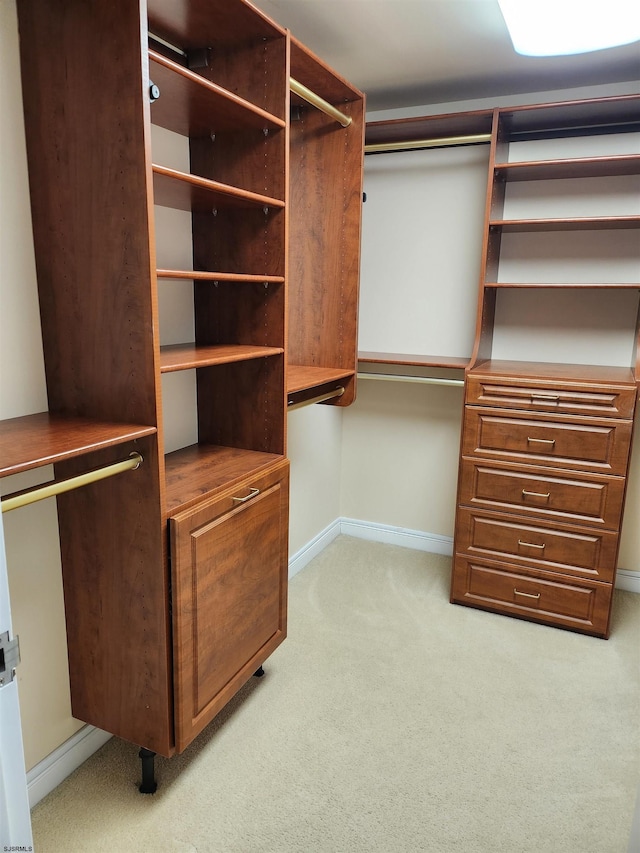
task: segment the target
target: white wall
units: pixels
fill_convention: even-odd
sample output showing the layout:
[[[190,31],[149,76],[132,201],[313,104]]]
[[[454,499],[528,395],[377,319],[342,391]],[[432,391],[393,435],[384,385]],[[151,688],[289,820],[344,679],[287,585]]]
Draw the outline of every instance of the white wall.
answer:
[[[347,409],[316,405],[288,415],[289,452],[292,470],[290,552],[292,556],[341,516],[452,536],[462,395],[460,389],[364,381],[360,381],[357,402]],[[0,0],[0,289],[0,419],[46,410],[46,400],[31,232],[19,76],[15,0]],[[14,626],[21,639],[22,663],[18,669],[27,767],[32,767],[78,730],[81,724],[71,717],[66,658],[66,646],[55,503],[52,499],[4,517]],[[633,467],[621,555],[622,565],[639,570],[640,531],[633,521],[640,509],[640,452],[637,441]],[[52,475],[47,469],[2,482],[4,494]],[[413,116],[448,109],[416,107]],[[472,109],[479,103],[452,105],[451,109]],[[367,299],[367,275],[362,278],[363,298]],[[433,291],[424,291],[425,305],[433,298]]]
[[[0,419],[10,418],[46,410],[47,404],[32,238],[20,82],[15,1],[0,0],[0,303]],[[17,671],[21,704],[26,765],[28,769],[72,735],[82,725],[71,717],[66,653],[66,638],[55,500],[51,499],[5,515],[4,522],[14,632],[19,635],[22,661]],[[3,495],[51,479],[53,470],[48,467],[0,481]]]
[[[454,518],[463,392],[460,387],[424,385],[387,381],[359,380],[357,401],[344,412],[342,459],[341,515],[345,517],[444,536],[452,536]]]
[[[291,466],[289,555],[292,559],[312,540],[335,522],[340,515],[340,497],[343,412],[347,411],[338,407],[322,405],[312,405],[288,413],[288,454]]]

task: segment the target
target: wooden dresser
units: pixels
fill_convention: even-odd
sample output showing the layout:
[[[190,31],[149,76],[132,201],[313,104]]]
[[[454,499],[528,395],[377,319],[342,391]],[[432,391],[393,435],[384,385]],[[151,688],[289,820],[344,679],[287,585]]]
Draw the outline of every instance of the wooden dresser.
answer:
[[[468,373],[466,386],[452,600],[607,637],[637,389],[630,370],[610,368],[593,369],[591,379],[584,368],[559,367],[550,377],[550,365],[487,363]]]

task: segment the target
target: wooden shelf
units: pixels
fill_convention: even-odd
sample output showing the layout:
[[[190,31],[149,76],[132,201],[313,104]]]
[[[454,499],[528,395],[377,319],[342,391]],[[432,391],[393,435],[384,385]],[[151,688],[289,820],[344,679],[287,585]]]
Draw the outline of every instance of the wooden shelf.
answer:
[[[280,455],[236,448],[211,445],[193,445],[165,455],[166,501],[166,514],[170,515],[186,508],[218,490],[231,486],[283,459]]]
[[[274,283],[279,284],[284,282],[284,277],[275,275],[265,275],[243,274],[216,271],[212,272],[189,270],[178,270],[158,269],[156,272],[158,279],[173,279],[199,281],[206,281],[262,283]]]
[[[158,53],[150,49],[149,54],[150,64],[149,68],[150,78],[160,91],[160,97],[151,106],[152,123],[187,137],[201,137],[225,130],[254,129],[262,134],[263,129],[280,129],[285,127],[284,121]]]
[[[312,389],[335,381],[337,384],[340,380],[352,378],[354,375],[354,370],[345,370],[330,368],[302,366],[289,364],[287,370],[287,394],[293,394]]]
[[[431,139],[440,137],[461,136],[491,133],[492,123],[492,110],[482,110],[442,115],[390,120],[367,123],[365,144],[376,144],[413,141],[427,138]]]
[[[216,206],[253,208],[257,207],[284,208],[284,201],[217,182],[157,165],[153,165],[154,202],[161,206],[188,211],[210,213]]]
[[[590,135],[635,129],[640,129],[640,95],[598,98],[569,102],[565,102],[501,109],[502,135],[505,141],[518,141],[527,139]]]
[[[501,229],[503,233],[539,232],[550,231],[590,231],[636,229],[640,228],[640,216],[612,216],[608,217],[554,218],[537,219],[491,220],[488,225],[492,229]]]
[[[502,163],[497,163],[495,167],[495,174],[497,178],[509,180],[511,182],[556,179],[625,176],[640,174],[640,155],[628,155],[604,156],[585,158],[571,158],[541,161],[526,161]]]
[[[535,362],[489,359],[475,364],[469,373],[476,374],[502,376],[506,375],[527,378],[609,383],[635,384],[633,371],[629,368],[614,366],[607,366],[559,363]]]
[[[358,353],[358,361],[369,364],[392,365],[424,367],[460,369],[465,369],[471,360],[467,357],[453,357],[429,355],[414,355],[399,353],[366,352],[362,351]]]
[[[125,443],[155,433],[156,427],[106,422],[55,415],[46,412],[0,421],[0,476],[7,476],[66,460],[109,447]]]
[[[564,283],[554,282],[485,282],[485,288],[497,288],[516,289],[520,288],[543,289],[554,289],[558,290],[565,289],[627,289],[640,290],[640,282],[609,282],[611,283],[597,282],[588,283],[582,282]]]
[[[148,4],[149,33],[165,40],[186,50],[200,48],[204,45],[214,46],[219,44],[228,50],[230,46],[237,46],[284,36],[284,31],[257,9],[248,4],[246,6],[238,3],[214,4],[205,0],[191,0],[187,6],[174,0],[151,0]]]
[[[178,344],[161,347],[160,356],[160,369],[162,373],[205,367],[241,361],[254,360],[284,353],[284,348],[248,345],[221,345],[199,346],[192,344]]]
[[[362,97],[362,93],[303,44],[292,35],[291,40],[291,76],[310,89],[316,94],[339,109],[346,103],[359,101]],[[306,102],[291,92],[291,103],[307,106]]]

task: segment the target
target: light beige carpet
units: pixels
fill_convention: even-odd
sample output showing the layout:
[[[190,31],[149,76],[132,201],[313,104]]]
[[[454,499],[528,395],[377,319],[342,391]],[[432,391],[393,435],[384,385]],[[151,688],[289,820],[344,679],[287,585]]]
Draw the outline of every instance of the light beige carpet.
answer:
[[[448,604],[450,559],[341,536],[290,583],[289,637],[266,664],[267,677],[253,680],[181,757],[156,760],[159,789],[154,796],[138,794],[139,766],[136,747],[113,739],[33,810],[35,853],[154,853],[160,851],[211,853],[380,851],[384,853],[503,853],[626,853],[640,771],[640,595],[616,591],[611,639],[606,641]]]

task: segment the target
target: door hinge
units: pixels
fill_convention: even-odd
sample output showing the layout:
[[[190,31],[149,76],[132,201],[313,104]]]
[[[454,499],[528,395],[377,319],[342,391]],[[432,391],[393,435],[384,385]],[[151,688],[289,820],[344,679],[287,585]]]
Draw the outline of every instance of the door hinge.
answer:
[[[16,672],[16,668],[20,661],[19,637],[17,636],[10,640],[8,631],[0,634],[0,688],[4,687],[14,679]]]

